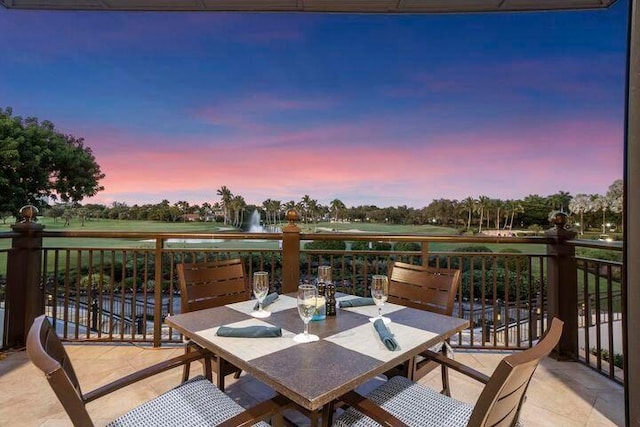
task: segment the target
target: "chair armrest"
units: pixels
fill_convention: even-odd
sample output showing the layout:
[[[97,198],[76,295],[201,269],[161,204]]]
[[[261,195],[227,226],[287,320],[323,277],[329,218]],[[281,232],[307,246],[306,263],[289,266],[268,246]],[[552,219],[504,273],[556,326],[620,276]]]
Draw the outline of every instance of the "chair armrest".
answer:
[[[135,372],[98,388],[87,393],[82,396],[83,401],[87,403],[97,399],[117,390],[134,383],[160,373],[183,365],[203,358],[211,358],[212,354],[208,350],[200,348],[196,349],[194,347],[193,351],[164,361]]]
[[[373,419],[377,422],[384,426],[395,427],[409,427],[409,426],[367,398],[354,391],[352,391],[340,397],[340,400],[355,408],[360,412]]]
[[[459,372],[484,384],[488,383],[490,377],[470,367],[445,356],[439,353],[434,352],[429,350],[427,350],[419,354],[442,365]]]
[[[279,426],[283,425],[282,418],[282,410],[291,403],[288,399],[278,394],[277,396],[269,400],[264,401],[254,406],[249,408],[233,417],[219,424],[218,427],[239,427],[252,426],[258,421],[265,421],[271,419],[275,416],[277,419],[271,422],[271,426]]]

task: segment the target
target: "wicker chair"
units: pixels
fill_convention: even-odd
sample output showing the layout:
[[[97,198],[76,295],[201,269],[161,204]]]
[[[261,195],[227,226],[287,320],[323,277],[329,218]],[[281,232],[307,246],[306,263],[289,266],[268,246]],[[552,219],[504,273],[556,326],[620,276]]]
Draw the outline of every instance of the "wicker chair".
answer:
[[[250,298],[250,293],[245,277],[244,266],[241,259],[226,260],[200,263],[185,263],[176,265],[181,294],[181,312],[183,313],[220,306],[236,302],[244,301]],[[213,355],[212,361],[215,367],[216,377],[216,386],[224,392],[224,384],[226,376],[233,373],[237,379],[241,372],[238,368],[224,360]],[[200,348],[197,344],[185,337],[185,353]],[[190,363],[186,363],[183,370],[183,382],[189,378]],[[205,366],[205,371],[211,367]]]
[[[536,346],[523,352],[510,355],[502,360],[490,378],[466,366],[435,353],[432,356],[453,369],[486,384],[474,407],[402,377],[394,377],[371,392],[366,398],[355,392],[348,393],[340,399],[352,406],[337,418],[333,427],[413,426],[441,426],[445,427],[468,426],[476,427],[493,426],[518,426],[518,418],[530,380],[541,359],[547,356],[556,346],[562,333],[563,322],[556,318],[544,338],[540,340]]]
[[[217,388],[208,380],[201,376],[197,376],[173,389],[137,407],[108,424],[111,427],[167,426],[178,425],[183,427],[208,425],[241,426],[255,425],[265,427],[270,425],[260,420],[271,419],[277,426],[282,423],[280,412],[286,401],[281,395],[263,402],[247,410],[243,408]],[[131,384],[159,373],[178,367],[187,362],[210,357],[210,353],[205,350],[191,352],[156,364],[119,379],[87,393],[83,394],[77,377],[66,351],[55,331],[45,316],[41,315],[35,319],[27,338],[27,353],[32,362],[43,372],[71,420],[74,426],[90,427],[94,425],[86,408],[86,404]]]
[[[461,279],[461,272],[457,269],[451,269],[427,267],[400,262],[396,262],[390,266],[389,294],[388,302],[449,316],[453,314],[454,303]],[[450,396],[450,391],[447,367],[430,358],[427,352],[412,359],[402,366],[387,373],[387,377],[399,374],[414,380],[418,380],[436,368],[441,367],[441,372],[443,388],[441,392]],[[448,342],[443,342],[430,349],[433,352],[441,353],[446,356],[450,352]]]

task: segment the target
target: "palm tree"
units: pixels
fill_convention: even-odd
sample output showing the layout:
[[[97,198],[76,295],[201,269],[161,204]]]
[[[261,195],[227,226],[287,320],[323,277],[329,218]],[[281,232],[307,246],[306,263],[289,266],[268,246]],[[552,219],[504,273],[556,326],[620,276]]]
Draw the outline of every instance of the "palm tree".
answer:
[[[305,215],[306,210],[305,206],[302,201],[295,204],[294,209],[298,212],[299,216],[299,219],[302,220],[303,223],[306,223],[306,213]]]
[[[331,201],[330,206],[331,212],[333,213],[333,217],[336,222],[340,220],[341,214],[346,210],[346,206],[345,205],[342,201],[338,199],[335,199]]]
[[[267,200],[263,201],[262,206],[265,212],[265,223],[270,225],[270,221],[272,206],[273,203],[271,199],[265,199]]]
[[[294,209],[296,208],[296,203],[294,200],[290,200],[284,204],[284,208],[287,210]]]
[[[229,213],[235,212],[236,208],[236,203],[233,198],[227,203],[225,205],[225,217],[227,216],[226,212],[227,208]],[[229,221],[230,224],[235,226],[235,221],[231,219],[231,217],[230,216]],[[226,221],[225,224],[227,223]]]
[[[492,210],[497,207],[496,206],[496,199],[493,199],[489,198],[485,206],[486,227],[488,229],[490,228],[491,214],[491,210]]]
[[[513,200],[507,199],[509,200],[504,201],[503,204],[503,218],[504,220],[503,229],[507,230],[508,226],[508,220],[511,214],[511,213],[515,207],[515,204]]]
[[[495,225],[495,229],[498,230],[500,229],[501,213],[502,208],[504,207],[504,203],[502,200],[498,199],[494,199],[493,201],[494,207],[496,210],[496,214],[495,219],[496,217]]]
[[[229,218],[229,204],[233,197],[232,192],[224,185],[217,190],[216,194],[221,197],[223,212],[224,224],[227,225]]]
[[[272,200],[272,206],[271,204],[274,223],[274,225],[277,225],[280,221],[280,216],[282,208],[282,204],[281,201],[277,200]]]
[[[609,206],[610,210],[614,213],[621,213],[623,210],[623,182],[620,178],[611,184],[608,189],[606,196],[609,201]]]
[[[241,227],[243,223],[244,210],[246,206],[246,202],[242,196],[234,196],[230,203],[234,214],[234,221],[233,225],[237,228]]]
[[[305,224],[308,222],[309,209],[310,205],[311,199],[309,195],[305,194],[302,198],[301,202],[298,206],[300,207],[301,211],[301,215]]]
[[[610,204],[608,199],[604,196],[599,195],[595,195],[592,199],[591,211],[595,212],[601,209],[602,213],[602,234],[606,233],[605,222],[606,224],[606,219],[605,215],[606,211],[609,207]]]
[[[522,213],[524,212],[524,208],[520,200],[519,200],[512,202],[514,203],[514,207],[511,212],[511,215],[509,229],[512,230],[513,228],[513,224],[515,213]]]
[[[188,202],[186,201],[179,201],[174,204],[174,205],[181,213],[181,214],[183,218],[183,222],[186,222],[186,214],[188,213],[189,207],[190,207]]]
[[[482,229],[482,225],[484,212],[486,207],[488,206],[490,199],[489,197],[485,196],[480,196],[477,201],[476,208],[476,210],[480,213],[480,217],[479,228],[478,233],[481,233]]]
[[[569,203],[568,207],[571,212],[580,215],[580,234],[584,236],[584,213],[588,211],[590,207],[591,201],[590,197],[586,194],[577,194]]]
[[[281,205],[282,205],[280,201],[270,199],[266,199],[262,205],[265,212],[265,223],[267,224],[276,225],[279,220]]]
[[[564,212],[566,207],[567,209],[572,198],[569,192],[561,191],[557,193],[547,197],[549,207],[553,210],[559,210]]]
[[[315,199],[313,199],[308,201],[308,211],[314,224],[314,232],[317,231],[317,219],[320,209],[320,207]]]
[[[476,200],[472,197],[468,197],[462,201],[461,204],[462,208],[463,208],[468,211],[467,231],[471,229],[471,225],[472,215],[475,210],[476,202]]]

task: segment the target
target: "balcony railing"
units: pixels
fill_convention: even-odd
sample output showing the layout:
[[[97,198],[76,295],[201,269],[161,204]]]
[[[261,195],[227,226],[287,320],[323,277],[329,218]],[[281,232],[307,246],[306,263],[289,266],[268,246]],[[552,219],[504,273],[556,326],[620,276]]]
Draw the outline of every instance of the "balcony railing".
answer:
[[[386,274],[392,261],[462,269],[462,281],[456,301],[454,315],[469,319],[471,327],[451,339],[452,346],[474,349],[521,349],[530,347],[544,331],[548,317],[566,309],[557,283],[566,265],[573,266],[573,272],[562,286],[573,287],[575,300],[568,312],[575,316],[574,341],[577,334],[579,345],[577,358],[612,379],[621,382],[622,330],[620,323],[624,303],[620,285],[621,262],[571,256],[573,263],[564,265],[557,246],[572,251],[581,247],[596,247],[618,252],[622,249],[614,244],[597,244],[574,240],[560,241],[552,235],[525,238],[501,237],[398,235],[367,233],[302,233],[295,227],[280,233],[227,233],[205,234],[84,232],[48,232],[41,230],[35,234],[3,233],[0,238],[14,238],[12,250],[0,250],[0,269],[6,262],[7,286],[0,280],[0,301],[13,301],[8,294],[20,287],[10,284],[15,280],[33,281],[33,275],[17,272],[27,257],[37,256],[39,268],[35,290],[22,299],[28,307],[30,302],[51,317],[61,337],[69,341],[147,342],[157,346],[183,339],[179,334],[163,324],[164,317],[179,312],[180,298],[175,268],[178,263],[241,257],[249,278],[255,270],[269,271],[272,290],[291,291],[301,281],[314,281],[318,265],[332,265],[337,291],[367,296],[371,274]],[[344,250],[304,249],[306,241],[334,241],[349,242]],[[421,250],[401,251],[392,249],[395,242],[417,242]],[[429,250],[434,242],[481,251]],[[130,239],[126,246],[105,244],[94,246],[95,239],[119,241]],[[22,247],[20,238],[44,239],[44,244]],[[371,250],[350,250],[352,242],[371,242]],[[238,243],[221,248],[211,244],[221,239]],[[391,248],[374,250],[377,241],[391,243]],[[488,243],[497,250],[477,249]],[[3,343],[17,339],[15,334],[4,338]],[[262,243],[253,245],[257,238]]]

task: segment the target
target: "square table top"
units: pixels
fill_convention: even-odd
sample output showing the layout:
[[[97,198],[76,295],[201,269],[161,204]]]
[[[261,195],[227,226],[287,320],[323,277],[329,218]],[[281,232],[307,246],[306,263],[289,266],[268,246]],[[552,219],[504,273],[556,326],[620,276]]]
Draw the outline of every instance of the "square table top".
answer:
[[[383,314],[393,321],[388,326],[399,345],[399,350],[389,351],[379,338],[369,318],[378,314],[376,305],[347,308],[338,308],[336,316],[329,316],[324,320],[310,322],[309,332],[319,336],[321,340],[310,343],[296,343],[292,337],[303,331],[303,323],[298,314],[296,296],[280,295],[277,300],[264,309],[272,313],[269,318],[259,319],[250,316],[255,304],[255,299],[220,307],[169,316],[164,321],[200,345],[245,371],[304,408],[315,410],[380,374],[400,364],[439,342],[468,327],[468,320],[446,316],[388,303],[384,305]],[[238,327],[258,325],[282,327],[282,337],[272,338],[242,338],[222,337],[216,336],[217,328],[224,326]],[[338,300],[354,297],[342,295]]]

